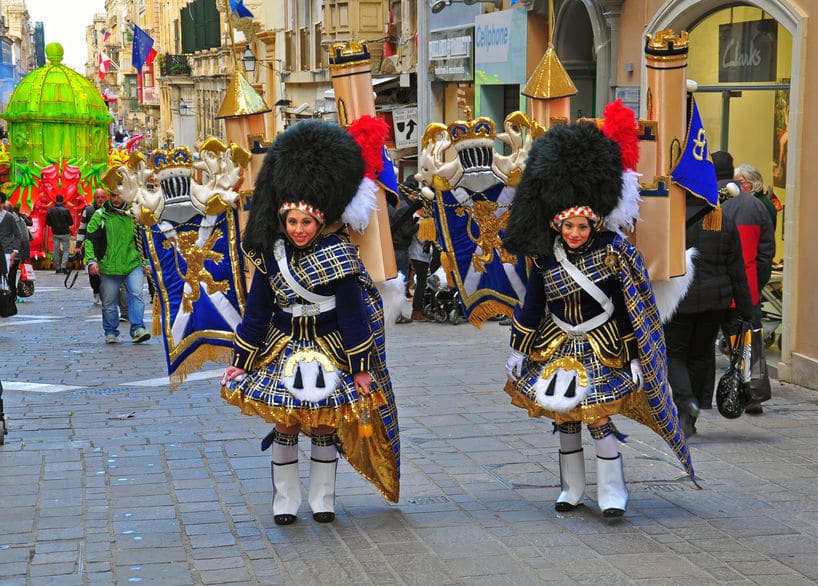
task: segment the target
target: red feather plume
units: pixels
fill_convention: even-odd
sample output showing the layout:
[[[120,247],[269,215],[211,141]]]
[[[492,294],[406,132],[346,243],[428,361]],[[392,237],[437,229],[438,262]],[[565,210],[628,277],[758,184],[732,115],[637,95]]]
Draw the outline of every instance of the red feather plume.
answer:
[[[389,128],[385,121],[368,115],[364,115],[354,121],[347,129],[362,149],[362,157],[365,163],[365,176],[374,180],[383,169],[383,161],[382,150],[389,133]]]
[[[634,170],[639,159],[639,154],[637,128],[634,112],[623,104],[620,98],[606,105],[603,114],[604,121],[602,130],[605,135],[619,144],[622,154],[623,170]]]

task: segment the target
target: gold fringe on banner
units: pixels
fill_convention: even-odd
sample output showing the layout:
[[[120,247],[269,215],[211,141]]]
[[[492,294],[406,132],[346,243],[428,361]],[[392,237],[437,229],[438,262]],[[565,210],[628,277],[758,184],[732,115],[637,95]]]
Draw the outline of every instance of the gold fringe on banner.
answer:
[[[481,303],[473,308],[469,316],[469,322],[474,326],[479,328],[487,320],[497,315],[503,315],[509,317],[513,317],[513,308],[505,304],[493,300],[489,300]]]
[[[434,242],[437,237],[434,219],[432,218],[422,218],[418,224],[418,229],[417,238],[422,241]]]
[[[702,230],[721,232],[722,226],[722,211],[720,207],[714,209],[705,216],[702,223]]]
[[[169,377],[169,389],[172,393],[180,386],[189,375],[199,370],[206,362],[220,362],[225,364],[229,364],[233,356],[233,348],[204,344],[199,347],[189,355]]]

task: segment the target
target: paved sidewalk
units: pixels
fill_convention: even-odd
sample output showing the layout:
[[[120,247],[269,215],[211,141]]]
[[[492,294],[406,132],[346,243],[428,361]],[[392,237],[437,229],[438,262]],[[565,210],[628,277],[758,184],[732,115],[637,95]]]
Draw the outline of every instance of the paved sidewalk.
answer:
[[[470,584],[812,584],[818,581],[818,425],[818,392],[776,382],[763,416],[725,420],[715,411],[705,411],[689,444],[702,490],[695,489],[662,441],[648,430],[620,416],[616,425],[630,437],[622,449],[631,496],[626,516],[620,522],[605,522],[597,509],[593,447],[584,431],[589,477],[587,505],[570,514],[556,514],[552,506],[558,491],[557,441],[549,421],[531,419],[502,393],[508,329],[491,322],[478,331],[469,325],[414,323],[392,327],[388,342],[389,362],[396,390],[403,443],[401,501],[389,505],[343,461],[339,466],[336,522],[327,526],[313,522],[305,499],[297,524],[279,529],[272,520],[269,453],[260,453],[259,443],[270,427],[256,418],[243,416],[220,400],[217,378],[224,366],[212,363],[173,394],[166,389],[161,341],[104,345],[99,307],[94,307],[84,275],[70,291],[51,271],[38,271],[37,291],[14,318],[0,320],[0,367],[9,432],[0,451],[0,582],[4,585],[123,584],[420,584],[424,586]],[[302,439],[302,478],[306,485],[309,443]]]

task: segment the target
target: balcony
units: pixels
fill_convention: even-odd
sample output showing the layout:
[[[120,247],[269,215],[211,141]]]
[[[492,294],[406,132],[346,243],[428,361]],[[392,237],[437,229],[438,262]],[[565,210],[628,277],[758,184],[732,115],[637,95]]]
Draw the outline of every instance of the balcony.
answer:
[[[160,73],[162,77],[171,76],[189,76],[191,73],[191,68],[186,55],[180,55],[162,54],[158,59],[160,67]]]

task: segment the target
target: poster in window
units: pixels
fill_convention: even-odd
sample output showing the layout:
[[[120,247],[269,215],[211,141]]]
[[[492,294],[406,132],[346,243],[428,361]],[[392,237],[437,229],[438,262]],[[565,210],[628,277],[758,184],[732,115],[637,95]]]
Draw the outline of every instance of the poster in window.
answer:
[[[772,82],[776,80],[777,58],[777,39],[778,25],[775,20],[768,19],[719,25],[719,83],[756,82]]]
[[[788,141],[789,97],[789,89],[782,89],[775,92],[774,118],[773,157],[773,186],[784,188],[786,185],[787,157]],[[781,80],[781,83],[789,83],[789,78]]]

